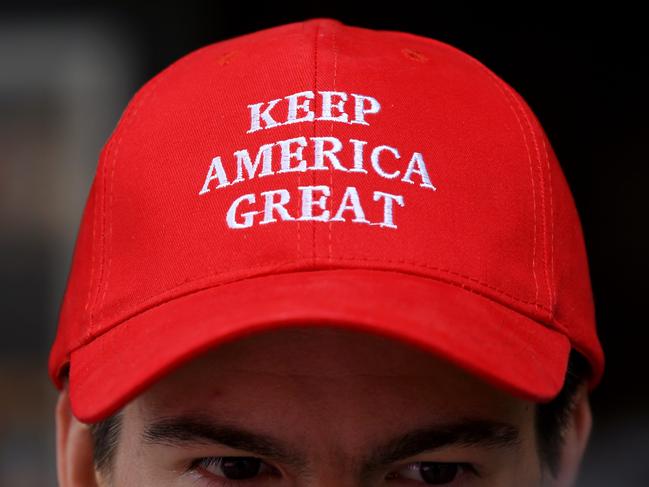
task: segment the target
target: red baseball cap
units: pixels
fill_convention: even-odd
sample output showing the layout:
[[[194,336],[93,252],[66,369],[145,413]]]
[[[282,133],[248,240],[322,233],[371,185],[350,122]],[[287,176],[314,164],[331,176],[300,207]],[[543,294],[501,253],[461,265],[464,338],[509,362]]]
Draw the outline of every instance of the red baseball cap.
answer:
[[[102,151],[81,221],[49,363],[49,376],[60,390],[67,369],[72,411],[84,423],[104,419],[174,368],[217,345],[254,333],[286,326],[337,326],[381,335],[420,347],[519,397],[540,402],[553,398],[562,386],[571,347],[591,362],[590,388],[600,381],[605,359],[597,336],[588,264],[580,220],[567,182],[543,127],[522,97],[481,62],[449,44],[409,33],[350,26],[331,18],[315,18],[266,29],[208,45],[179,59],[147,82],[132,98]]]

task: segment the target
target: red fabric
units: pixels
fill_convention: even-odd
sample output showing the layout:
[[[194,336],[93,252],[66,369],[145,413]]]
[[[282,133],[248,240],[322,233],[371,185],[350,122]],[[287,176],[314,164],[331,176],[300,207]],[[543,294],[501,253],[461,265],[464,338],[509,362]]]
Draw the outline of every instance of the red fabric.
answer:
[[[563,381],[570,342],[562,334],[540,325],[530,326],[529,319],[510,309],[456,285],[403,272],[366,269],[334,269],[263,275],[209,288],[165,302],[122,323],[72,354],[71,382],[76,386],[71,390],[71,400],[76,416],[85,421],[93,422],[112,413],[115,405],[130,399],[153,381],[177,365],[222,342],[252,333],[283,326],[342,326],[399,339],[441,355],[515,394],[534,400],[547,400],[557,393]]]
[[[62,368],[70,362],[72,406],[81,419],[98,420],[170,368],[229,337],[276,323],[321,319],[397,336],[429,348],[497,384],[529,398],[548,399],[560,388],[570,344],[584,354],[593,365],[592,388],[601,380],[604,356],[597,337],[586,253],[579,220],[569,189],[551,145],[531,109],[515,91],[477,60],[447,44],[410,34],[348,26],[332,19],[310,19],[219,42],[189,54],[153,78],[134,96],[102,152],[82,220],[50,360],[50,377],[59,388]],[[342,170],[325,157],[320,170],[280,172],[283,142],[289,153],[301,145],[307,168],[315,166],[317,138],[330,136],[341,143],[337,154]],[[236,152],[246,149],[253,161],[263,145],[271,144],[272,174],[262,175],[261,159],[255,177],[237,181]],[[275,211],[275,221],[264,223],[264,191],[286,196],[286,221]],[[313,112],[313,120],[289,122],[290,95],[312,90],[309,109],[297,109],[296,120]],[[330,215],[322,221],[303,219],[305,186],[316,186],[314,201],[329,191],[323,207],[311,205],[312,216]],[[231,228],[226,216],[237,198],[242,198],[234,220],[244,222],[244,212],[257,211],[249,227]],[[343,110],[332,108],[326,120],[324,91],[346,94]],[[268,107],[272,100],[280,100],[255,126],[252,104]],[[403,178],[415,157],[420,157],[431,183],[419,172]],[[363,145],[363,171],[355,171],[355,144]],[[216,157],[229,184],[223,186],[212,165]],[[386,201],[392,196],[392,225],[386,225]],[[364,218],[349,208],[356,193]],[[373,150],[381,162],[378,170],[370,163]],[[289,158],[289,167],[297,167],[300,158]]]

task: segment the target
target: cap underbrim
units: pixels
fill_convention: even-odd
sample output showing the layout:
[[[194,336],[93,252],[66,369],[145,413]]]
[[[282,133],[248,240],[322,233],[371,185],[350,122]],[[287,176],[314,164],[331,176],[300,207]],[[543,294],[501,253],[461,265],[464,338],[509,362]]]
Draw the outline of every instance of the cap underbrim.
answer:
[[[287,326],[333,325],[382,335],[418,346],[476,375],[492,385],[519,397],[534,401],[547,401],[556,395],[563,384],[570,347],[569,340],[563,335],[526,316],[481,295],[452,283],[395,271],[362,269],[334,269],[283,273],[249,278],[205,289],[167,301],[130,318],[72,352],[70,359],[70,399],[73,413],[81,421],[91,423],[104,419],[174,368],[219,344],[256,332]]]

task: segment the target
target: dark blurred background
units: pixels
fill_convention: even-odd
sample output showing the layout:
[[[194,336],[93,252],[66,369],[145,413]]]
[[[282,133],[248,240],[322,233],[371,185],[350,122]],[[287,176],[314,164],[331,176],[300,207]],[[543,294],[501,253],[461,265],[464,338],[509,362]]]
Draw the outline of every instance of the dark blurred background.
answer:
[[[479,7],[460,2],[394,2],[384,5],[356,2],[251,3],[186,0],[177,3],[99,2],[61,2],[24,0],[0,3],[0,353],[0,486],[56,486],[53,411],[56,394],[47,377],[46,364],[81,214],[101,149],[130,97],[148,79],[179,57],[203,45],[270,26],[315,17],[334,17],[348,24],[372,28],[408,31],[450,43],[480,60],[517,90],[526,99],[544,126],[572,189],[583,226],[589,259],[600,335],[608,359],[604,380],[592,396],[595,425],[579,486],[649,486],[649,390],[646,377],[649,333],[642,307],[646,302],[648,266],[647,144],[649,140],[647,113],[648,66],[645,17],[619,3],[569,12],[565,4],[525,3],[511,10],[489,4]]]

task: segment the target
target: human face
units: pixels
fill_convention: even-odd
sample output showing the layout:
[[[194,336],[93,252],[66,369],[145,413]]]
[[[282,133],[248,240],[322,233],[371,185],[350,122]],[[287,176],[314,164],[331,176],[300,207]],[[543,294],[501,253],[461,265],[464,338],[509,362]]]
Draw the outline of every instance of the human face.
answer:
[[[430,485],[461,486],[542,486],[543,475],[536,447],[533,404],[501,392],[457,368],[407,344],[368,334],[320,327],[284,329],[252,335],[224,345],[186,364],[148,389],[124,408],[121,435],[112,470],[112,484],[116,487],[145,486],[242,487],[273,486],[379,486],[410,487]]]

